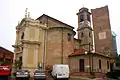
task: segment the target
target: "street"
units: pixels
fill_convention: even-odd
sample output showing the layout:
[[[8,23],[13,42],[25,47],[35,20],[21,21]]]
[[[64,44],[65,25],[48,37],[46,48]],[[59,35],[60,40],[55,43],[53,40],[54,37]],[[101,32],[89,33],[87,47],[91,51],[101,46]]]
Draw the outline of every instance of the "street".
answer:
[[[96,79],[85,78],[78,76],[69,76],[71,77],[67,80],[105,80],[107,79],[103,79],[97,78],[99,79],[95,78]],[[46,80],[54,80],[52,76],[48,74],[47,73]],[[11,79],[8,80],[16,80],[14,76],[12,76]],[[29,80],[34,80],[32,76]],[[0,80],[5,80],[5,79],[1,79],[0,77]],[[64,79],[59,79],[62,80],[66,80]],[[23,80],[22,78],[21,80]],[[7,80],[8,79],[6,79],[6,80]]]
[[[85,80],[85,79],[73,78],[69,78],[69,80]],[[52,77],[48,76],[47,76],[46,80],[54,80]],[[17,80],[14,78],[10,79],[13,80]],[[31,80],[35,80],[32,78],[28,79]],[[65,79],[60,79],[63,80]],[[1,77],[0,79],[1,80]],[[4,79],[3,78],[3,80],[4,80]]]

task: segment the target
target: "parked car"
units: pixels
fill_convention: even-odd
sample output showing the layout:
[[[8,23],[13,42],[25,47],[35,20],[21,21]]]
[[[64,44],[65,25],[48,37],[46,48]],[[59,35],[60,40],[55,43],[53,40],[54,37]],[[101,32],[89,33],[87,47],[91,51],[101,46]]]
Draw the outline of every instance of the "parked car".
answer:
[[[66,64],[55,64],[54,66],[53,64],[52,75],[54,78],[55,79],[64,79],[68,80],[69,78],[69,66]]]
[[[18,79],[25,80],[23,79],[28,80],[29,80],[30,76],[30,74],[28,70],[24,70],[20,69],[21,70],[17,70],[16,75],[16,80],[20,80]]]
[[[11,73],[11,71],[10,66],[0,66],[0,80],[9,80]]]
[[[34,75],[34,80],[43,79],[41,80],[46,80],[46,74],[44,70],[35,70]]]

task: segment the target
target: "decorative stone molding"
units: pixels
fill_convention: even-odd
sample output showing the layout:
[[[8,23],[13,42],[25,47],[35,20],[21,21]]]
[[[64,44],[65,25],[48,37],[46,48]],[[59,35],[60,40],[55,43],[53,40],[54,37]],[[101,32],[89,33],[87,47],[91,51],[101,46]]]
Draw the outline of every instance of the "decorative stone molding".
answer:
[[[34,41],[26,40],[22,40],[21,42],[24,44],[36,44],[40,45],[42,43],[38,41]]]

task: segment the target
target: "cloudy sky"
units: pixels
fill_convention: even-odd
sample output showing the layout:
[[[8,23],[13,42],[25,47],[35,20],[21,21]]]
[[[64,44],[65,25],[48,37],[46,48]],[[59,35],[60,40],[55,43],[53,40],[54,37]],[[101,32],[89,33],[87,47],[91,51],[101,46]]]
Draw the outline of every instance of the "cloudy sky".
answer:
[[[108,5],[109,9],[110,19],[112,31],[114,31],[117,35],[117,41],[118,53],[120,53],[120,48],[119,50],[120,44],[120,25],[120,7],[119,0],[0,0],[0,46],[1,46],[8,49],[9,50],[13,51],[12,45],[15,43],[16,33],[16,32],[15,28],[19,21],[24,17],[25,13],[25,9],[28,8],[28,12],[30,12],[30,16],[35,19],[42,15],[42,14],[46,14],[57,19],[66,23],[70,25],[75,27],[75,31],[77,27],[77,16],[76,14],[80,8],[84,7],[83,6],[88,8],[91,9],[98,8],[103,6]]]

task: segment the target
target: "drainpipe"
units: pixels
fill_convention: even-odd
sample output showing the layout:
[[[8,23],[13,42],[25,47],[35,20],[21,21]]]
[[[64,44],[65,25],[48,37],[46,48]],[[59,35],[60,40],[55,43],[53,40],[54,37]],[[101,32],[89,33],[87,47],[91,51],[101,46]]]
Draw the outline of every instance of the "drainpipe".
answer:
[[[46,36],[47,30],[45,28],[44,35],[44,49],[43,62],[43,69],[45,70],[46,58],[46,38],[47,34]]]
[[[44,35],[44,50],[43,63],[43,68],[45,71],[45,66],[47,65],[45,65],[47,61],[46,61],[47,49],[47,41],[48,31],[47,33],[48,23],[48,17],[45,18],[47,18],[46,21],[46,26],[47,28],[45,28]]]
[[[61,46],[62,51],[60,52],[62,52],[61,55],[61,64],[63,64],[63,26],[62,28],[62,35]]]

